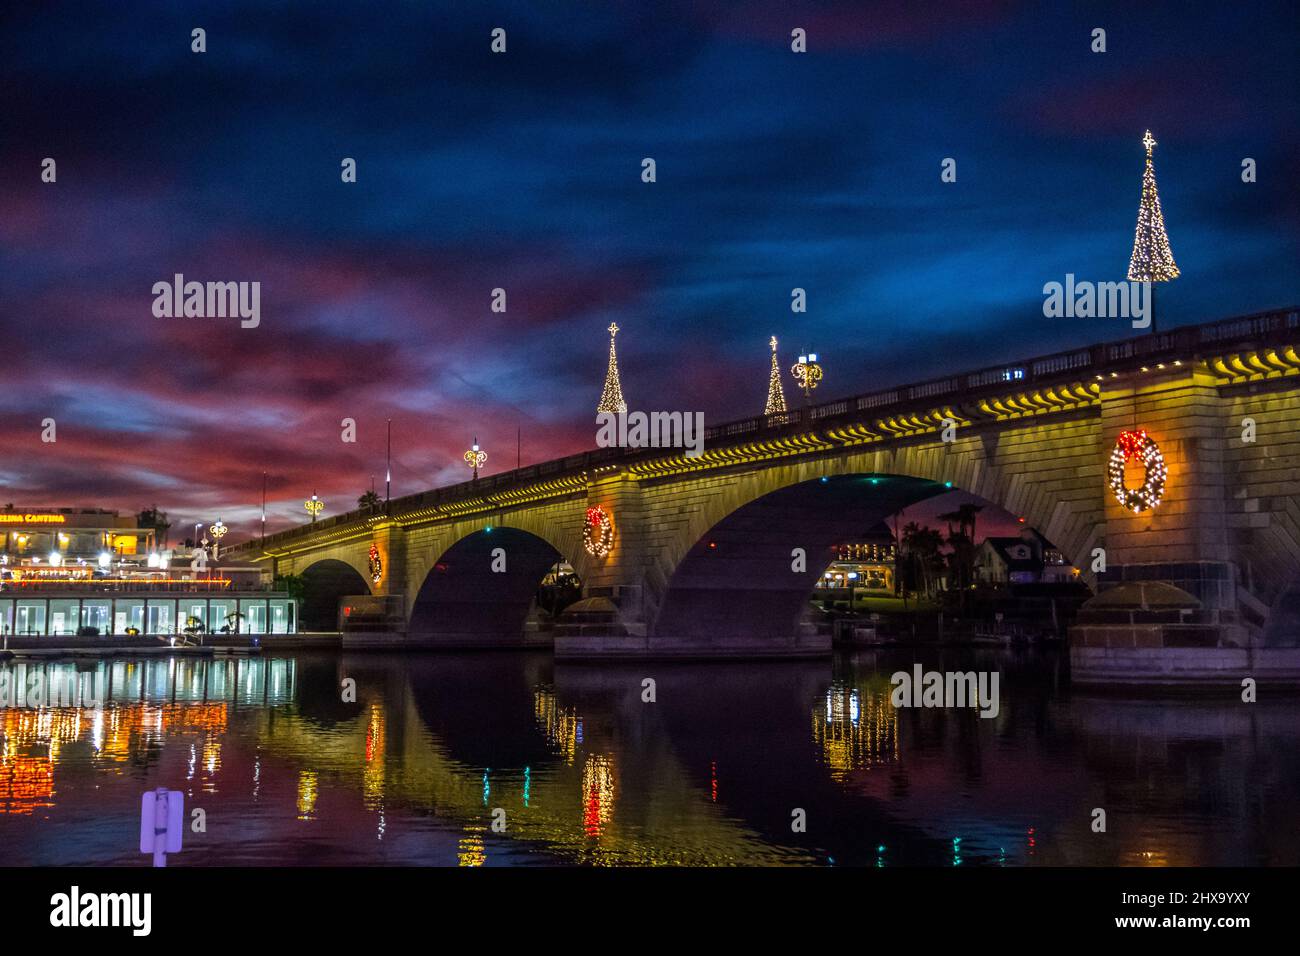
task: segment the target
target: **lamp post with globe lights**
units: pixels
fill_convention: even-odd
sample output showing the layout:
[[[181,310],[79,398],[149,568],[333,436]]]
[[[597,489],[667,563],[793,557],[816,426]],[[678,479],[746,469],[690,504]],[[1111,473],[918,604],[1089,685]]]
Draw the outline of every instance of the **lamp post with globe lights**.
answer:
[[[818,361],[817,353],[809,353],[805,355],[800,355],[797,362],[791,369],[791,373],[804,392],[805,400],[810,401],[811,391],[817,387],[823,377],[823,371]]]
[[[213,551],[213,555],[214,559],[219,557],[219,552],[220,540],[227,533],[228,529],[219,517],[216,522],[209,528],[209,532],[213,535],[214,540]]]
[[[473,472],[473,480],[477,480],[479,467],[485,463],[487,458],[486,452],[481,449],[475,437],[470,450],[466,451],[463,457],[466,464],[472,468]]]

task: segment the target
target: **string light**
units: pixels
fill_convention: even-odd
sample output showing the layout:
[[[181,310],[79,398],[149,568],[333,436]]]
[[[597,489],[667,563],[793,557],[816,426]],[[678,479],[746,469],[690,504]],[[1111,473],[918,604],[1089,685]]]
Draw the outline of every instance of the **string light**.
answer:
[[[1147,150],[1139,211],[1135,233],[1135,239],[1128,271],[1128,279],[1134,281],[1165,282],[1179,277],[1180,272],[1174,260],[1167,235],[1156,184],[1153,162],[1153,149],[1157,142],[1148,129],[1141,141]]]
[[[376,544],[372,543],[369,549],[368,558],[368,569],[373,583],[377,584],[382,580],[383,568],[381,556]]]
[[[1164,493],[1167,471],[1164,458],[1156,442],[1143,430],[1124,430],[1120,434],[1109,458],[1107,473],[1111,489],[1120,504],[1135,514],[1154,509],[1160,504]],[[1125,481],[1125,465],[1133,457],[1140,458],[1145,470],[1142,486],[1129,490]]]
[[[612,551],[613,533],[611,516],[601,507],[597,506],[587,509],[583,535],[584,546],[588,553],[596,557],[605,557]]]
[[[772,336],[769,343],[772,352],[768,394],[764,414],[769,415],[787,411],[777,354],[777,337]]]
[[[606,380],[597,409],[597,413],[611,413],[626,414],[628,406],[623,398],[615,348],[615,337],[619,329],[616,323],[611,323],[607,330],[610,334],[609,354]]]
[[[311,517],[311,521],[314,523],[317,517],[324,507],[324,501],[319,498],[315,491],[309,500],[304,501],[304,507]]]

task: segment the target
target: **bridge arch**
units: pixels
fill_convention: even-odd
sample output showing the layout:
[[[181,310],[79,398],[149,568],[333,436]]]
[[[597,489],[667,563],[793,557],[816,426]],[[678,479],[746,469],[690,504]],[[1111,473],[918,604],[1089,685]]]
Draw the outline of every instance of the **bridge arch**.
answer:
[[[365,576],[351,563],[337,558],[326,558],[313,563],[300,572],[304,582],[304,591],[299,611],[299,626],[302,631],[335,631],[338,627],[338,614],[339,598],[350,595],[365,595],[371,593],[371,587]]]
[[[474,646],[520,643],[541,581],[549,569],[565,559],[560,550],[545,537],[513,526],[483,526],[459,538],[430,565],[412,601],[408,629],[409,636],[438,643]]]
[[[1015,496],[1018,481],[999,482],[1000,476],[952,467],[955,457],[940,453],[931,457],[947,460],[950,467],[926,467],[921,455],[911,462],[881,461],[899,456],[875,454],[861,464],[907,465],[914,473],[899,473],[883,469],[852,470],[852,463],[842,461],[794,465],[745,476],[695,510],[682,534],[659,555],[659,588],[651,596],[654,609],[652,632],[665,638],[703,640],[719,629],[758,638],[769,636],[787,639],[794,633],[819,576],[834,559],[833,545],[863,533],[902,508],[959,488],[1022,517],[1061,549],[1095,591],[1095,577],[1089,573],[1091,548],[1098,538],[1101,515],[1074,515],[1067,502],[1040,508],[1035,496]],[[801,572],[793,570],[793,548],[802,548],[806,561]],[[959,486],[950,475],[963,473],[977,487]]]

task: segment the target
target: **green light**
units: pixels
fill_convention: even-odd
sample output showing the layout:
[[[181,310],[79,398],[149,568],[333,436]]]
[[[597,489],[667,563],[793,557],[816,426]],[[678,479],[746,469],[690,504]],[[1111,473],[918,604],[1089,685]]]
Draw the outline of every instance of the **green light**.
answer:
[[[954,484],[950,481],[948,481],[944,483],[946,488],[952,488]]]

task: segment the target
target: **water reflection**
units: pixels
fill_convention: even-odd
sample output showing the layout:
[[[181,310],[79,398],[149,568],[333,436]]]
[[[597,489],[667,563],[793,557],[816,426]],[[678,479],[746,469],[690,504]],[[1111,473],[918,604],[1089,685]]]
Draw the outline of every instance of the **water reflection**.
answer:
[[[1141,701],[1065,694],[1058,658],[999,653],[922,655],[929,669],[1000,669],[1003,705],[996,720],[979,719],[975,712],[893,708],[888,674],[911,666],[913,655],[871,652],[826,662],[608,667],[556,666],[547,655],[345,656],[22,662],[0,665],[0,861],[13,864],[148,863],[134,852],[140,792],[159,785],[181,790],[208,814],[209,834],[195,837],[169,864],[421,864],[473,866],[549,862],[653,865],[822,864],[875,866],[1294,864],[1300,847],[1291,807],[1300,792],[1300,704],[1292,700],[1243,706],[1231,698]],[[651,672],[658,682],[658,702],[641,702],[641,681]],[[357,703],[342,703],[338,689],[345,676],[357,680]],[[1092,834],[1090,811],[1107,807],[1108,834]],[[806,811],[807,833],[791,831],[792,809]],[[504,833],[491,825],[503,810]]]
[[[898,718],[890,700],[891,686],[882,674],[877,680],[857,686],[838,680],[831,683],[822,702],[812,708],[812,732],[814,741],[821,747],[823,761],[830,770],[833,779],[842,780],[848,772],[899,761]]]

